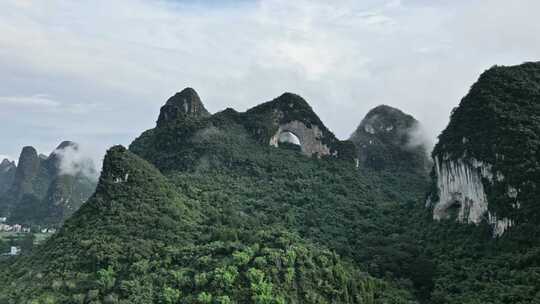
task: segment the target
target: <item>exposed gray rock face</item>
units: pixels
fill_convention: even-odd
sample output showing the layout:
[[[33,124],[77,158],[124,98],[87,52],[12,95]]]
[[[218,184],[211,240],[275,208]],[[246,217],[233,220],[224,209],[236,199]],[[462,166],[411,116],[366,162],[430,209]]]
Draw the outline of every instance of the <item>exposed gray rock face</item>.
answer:
[[[282,133],[289,132],[295,135],[300,141],[301,152],[307,156],[321,157],[326,156],[344,157],[345,153],[345,145],[336,138],[333,133],[329,131],[305,100],[301,96],[291,93],[285,93],[275,99],[255,107],[242,114],[251,125],[246,126],[253,131],[261,142],[275,147],[279,147],[279,140]]]
[[[441,157],[437,155],[435,158],[435,172],[437,179],[437,184],[438,200],[432,201],[428,199],[427,206],[433,206],[433,218],[437,220],[454,218],[458,221],[462,223],[480,224],[483,220],[487,220],[492,226],[494,236],[500,236],[514,223],[511,219],[498,217],[495,213],[488,210],[488,198],[484,184],[487,183],[491,185],[495,182],[504,182],[504,176],[501,172],[493,173],[493,166],[473,158],[462,158],[455,160],[450,160],[447,154]],[[515,188],[510,187],[507,195],[517,197]],[[519,203],[516,201],[513,208],[519,208]]]
[[[211,115],[204,106],[199,96],[195,90],[191,88],[186,88],[168,99],[165,105],[161,108],[159,117],[157,122],[158,126],[181,119],[188,117],[206,117]]]
[[[269,142],[270,146],[278,147],[280,136],[285,132],[290,132],[298,137],[300,144],[302,153],[308,156],[316,155],[318,157],[332,154],[329,147],[322,142],[323,133],[322,132],[317,125],[312,125],[310,129],[303,123],[299,121],[291,121],[291,122],[279,125],[278,129],[275,134],[271,138]]]
[[[449,124],[441,134],[432,154],[435,163],[431,195],[427,203],[433,210],[433,218],[437,220],[448,218],[464,223],[478,224],[482,222],[490,224],[494,236],[500,236],[511,227],[523,225],[538,225],[540,221],[540,211],[538,205],[540,194],[540,166],[538,161],[540,153],[540,77],[540,62],[533,62],[515,66],[494,66],[483,73],[457,107],[452,112]]]
[[[435,159],[435,170],[437,177],[437,185],[439,193],[439,201],[434,205],[433,216],[436,220],[451,218],[450,217],[455,215],[459,222],[479,224],[487,211],[487,198],[482,181],[482,177],[492,176],[489,166],[486,166],[481,162],[474,160],[470,162],[465,160],[460,159],[456,161],[447,161],[436,156]],[[450,214],[457,209],[459,214]]]

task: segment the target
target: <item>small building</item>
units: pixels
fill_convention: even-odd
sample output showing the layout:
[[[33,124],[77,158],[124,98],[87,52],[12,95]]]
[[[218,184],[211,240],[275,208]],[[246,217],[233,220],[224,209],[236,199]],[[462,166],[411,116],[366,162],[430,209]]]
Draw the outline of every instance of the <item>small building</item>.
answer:
[[[0,217],[0,223],[5,223],[7,221],[7,217]]]
[[[9,225],[5,224],[1,224],[0,222],[0,231],[3,231],[8,232],[12,231],[13,227]]]
[[[15,224],[11,227],[13,228],[12,231],[17,233],[20,232],[21,232],[22,228],[23,227],[19,224]]]
[[[20,248],[15,246],[11,246],[10,251],[8,254],[8,255],[15,256],[19,254],[20,254],[21,250]]]

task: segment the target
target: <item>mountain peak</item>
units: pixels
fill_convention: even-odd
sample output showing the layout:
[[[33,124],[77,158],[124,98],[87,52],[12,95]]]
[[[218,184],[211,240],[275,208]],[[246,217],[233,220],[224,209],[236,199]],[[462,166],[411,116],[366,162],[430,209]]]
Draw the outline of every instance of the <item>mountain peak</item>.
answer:
[[[19,168],[24,168],[28,166],[34,167],[39,165],[39,159],[37,151],[34,147],[30,146],[24,146],[20,154],[18,164],[19,164]]]
[[[64,141],[60,143],[55,150],[62,150],[68,147],[71,147],[76,150],[78,149],[78,144],[72,141]]]
[[[211,115],[209,114],[196,91],[192,88],[188,87],[177,93],[168,99],[165,105],[161,108],[159,117],[157,122],[158,126],[168,122],[175,121],[187,117],[205,117]]]
[[[37,151],[34,147],[30,146],[25,146],[21,151],[20,157],[21,156],[35,155],[37,158]]]
[[[8,160],[10,159],[5,158],[0,164],[0,169],[2,169],[10,167],[15,166],[15,162],[13,161]]]
[[[311,107],[307,101],[304,98],[297,94],[288,92],[286,92],[281,95],[273,100],[272,103],[276,103],[280,105],[282,110],[287,111],[287,108],[294,109],[300,109],[304,108],[313,111]]]
[[[272,100],[264,103],[263,103],[248,110],[244,115],[248,117],[247,122],[251,124],[247,129],[254,130],[260,141],[275,147],[279,147],[279,139],[283,132],[288,132],[297,137],[300,144],[300,149],[302,153],[308,156],[316,155],[317,157],[328,156],[343,156],[340,153],[341,146],[339,141],[335,136],[324,124],[313,110],[307,101],[299,95],[287,92]]]
[[[418,121],[412,116],[403,112],[399,109],[386,105],[379,105],[368,112],[350,138],[357,148],[359,161],[367,166],[380,169],[389,167],[396,168],[410,167],[411,168],[426,168],[429,162],[425,148],[421,141],[415,138],[420,126]]]
[[[15,191],[20,194],[24,193],[31,192],[32,187],[31,182],[34,177],[38,174],[40,166],[40,160],[37,153],[36,149],[30,146],[25,146],[22,150],[19,158],[13,186]]]
[[[418,122],[410,115],[405,113],[399,109],[386,105],[380,105],[372,109],[371,109],[362,121],[359,127],[368,133],[373,134],[380,132],[389,133],[387,132],[395,133],[401,130],[414,127]]]

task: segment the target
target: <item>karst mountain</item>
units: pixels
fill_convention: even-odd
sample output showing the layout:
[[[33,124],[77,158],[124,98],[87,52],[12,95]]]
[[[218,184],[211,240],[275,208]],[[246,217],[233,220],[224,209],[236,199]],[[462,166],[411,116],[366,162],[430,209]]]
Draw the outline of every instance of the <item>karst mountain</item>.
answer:
[[[0,303],[441,303],[538,303],[540,292],[539,144],[540,124],[540,62],[508,67],[496,66],[484,72],[454,111],[429,160],[426,146],[414,140],[421,123],[401,110],[383,105],[369,111],[349,140],[339,140],[300,95],[287,93],[242,112],[230,108],[209,114],[196,90],[187,88],[169,98],[161,108],[155,127],[142,133],[128,147],[116,146],[107,150],[97,188],[88,200],[66,220],[59,232],[31,252],[3,263],[0,273]],[[47,193],[26,180],[49,167],[28,147],[21,155],[14,175],[4,174],[24,193]],[[11,164],[1,164],[10,171]]]

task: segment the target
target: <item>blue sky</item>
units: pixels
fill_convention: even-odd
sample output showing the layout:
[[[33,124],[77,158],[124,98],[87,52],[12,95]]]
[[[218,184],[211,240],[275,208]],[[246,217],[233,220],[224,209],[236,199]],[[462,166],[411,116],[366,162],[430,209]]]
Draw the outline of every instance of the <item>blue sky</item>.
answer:
[[[319,1],[315,0],[221,1],[165,1],[133,0],[97,1],[33,0],[3,0],[0,4],[0,153],[15,159],[23,145],[32,145],[47,155],[62,140],[78,141],[86,152],[98,160],[108,146],[115,144],[128,144],[143,131],[154,126],[160,107],[168,97],[188,86],[195,87],[211,113],[230,107],[241,111],[288,91],[298,93],[308,100],[324,122],[339,138],[347,138],[370,108],[380,104],[395,106],[413,115],[424,124],[427,135],[432,142],[447,123],[449,114],[481,72],[493,65],[511,65],[540,59],[540,23],[536,22],[540,1],[533,0],[435,1],[417,0]]]

